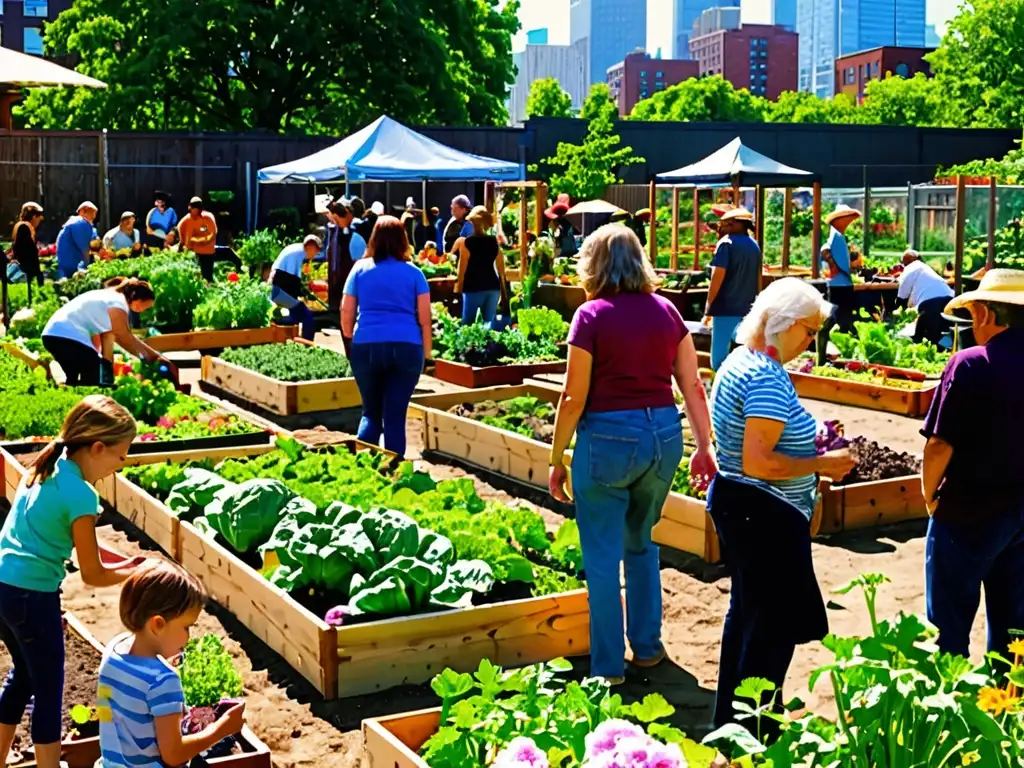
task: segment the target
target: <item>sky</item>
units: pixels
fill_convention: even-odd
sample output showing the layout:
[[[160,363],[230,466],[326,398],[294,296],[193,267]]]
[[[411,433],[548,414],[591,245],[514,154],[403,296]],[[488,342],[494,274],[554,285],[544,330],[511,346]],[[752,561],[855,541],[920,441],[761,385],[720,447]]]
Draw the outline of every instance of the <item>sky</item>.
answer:
[[[519,16],[524,31],[546,26],[549,30],[549,44],[568,44],[569,0],[520,0],[521,6]],[[661,48],[663,57],[670,57],[673,34],[673,0],[648,0],[648,18],[647,49],[653,53]],[[926,23],[936,25],[939,35],[943,33],[946,22],[955,15],[959,0],[927,0],[926,13]],[[746,23],[768,23],[770,14],[770,0],[741,0],[742,18]],[[525,44],[525,32],[520,32],[514,43],[514,50],[522,50]],[[722,5],[732,4],[723,0]]]

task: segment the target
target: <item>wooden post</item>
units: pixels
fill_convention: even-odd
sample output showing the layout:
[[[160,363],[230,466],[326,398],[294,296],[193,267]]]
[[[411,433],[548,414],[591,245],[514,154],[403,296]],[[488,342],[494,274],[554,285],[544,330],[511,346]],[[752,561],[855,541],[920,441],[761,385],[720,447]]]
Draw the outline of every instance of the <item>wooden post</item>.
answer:
[[[792,188],[786,187],[784,195],[784,212],[781,261],[780,263],[782,275],[788,275],[790,252],[790,231],[792,220]]]
[[[912,249],[916,249],[916,231],[917,227],[916,218],[916,191],[912,183],[908,181],[907,188],[906,217],[907,235],[908,246]]]
[[[699,203],[700,191],[698,187],[694,187],[693,192],[694,250],[693,271],[700,271],[701,232],[700,201]]]
[[[526,187],[520,188],[519,235],[520,264],[519,269],[519,282],[523,281],[527,273],[526,269],[529,252],[527,233],[528,233],[527,218],[528,212],[526,196]]]
[[[484,187],[484,207],[494,216],[496,212],[494,211],[495,199],[494,193],[495,187],[495,182],[487,181]],[[424,210],[427,210],[426,199],[426,193],[425,186],[426,182],[424,182],[423,189],[423,196],[422,205]]]
[[[652,266],[656,266],[657,246],[656,234],[657,224],[657,186],[656,179],[652,178],[649,187],[649,203],[650,217],[649,222],[648,245],[649,258]]]
[[[995,267],[995,247],[997,220],[997,181],[994,176],[990,178],[989,191],[988,224],[988,230],[986,264],[986,269],[991,269]]]
[[[535,234],[539,237],[544,228],[545,216],[544,212],[547,207],[547,185],[542,182],[538,182],[535,191],[535,204],[536,208],[535,213]]]
[[[965,242],[964,241],[966,218],[966,185],[964,176],[958,174],[956,188],[955,235],[954,287],[955,294],[959,295],[962,290],[962,277]]]
[[[822,193],[821,182],[815,182],[813,186],[813,193],[812,216],[813,220],[812,233],[812,257],[811,271],[812,279],[817,279],[820,275],[820,254],[822,239],[821,223]]]
[[[101,238],[103,232],[110,230],[111,214],[109,207],[108,152],[106,131],[102,130],[98,135],[98,198],[97,203],[100,207],[100,215],[96,224]]]
[[[757,274],[758,284],[758,292],[764,289],[764,253],[763,255],[765,223],[764,219],[766,190],[763,185],[756,185],[755,190],[755,204],[756,208],[755,229],[756,240],[759,250]]]
[[[674,272],[678,269],[679,234],[680,218],[680,189],[677,187],[673,187],[672,200],[672,231],[670,265],[670,270]]]
[[[862,220],[863,224],[864,237],[863,248],[863,256],[866,260],[869,254],[870,250],[871,220],[871,208],[872,204],[870,187],[868,183],[868,170],[866,164],[863,169],[864,187],[864,207]]]
[[[733,177],[732,186],[732,204],[737,207],[740,207],[741,201],[740,192],[741,194],[739,179],[738,175]]]

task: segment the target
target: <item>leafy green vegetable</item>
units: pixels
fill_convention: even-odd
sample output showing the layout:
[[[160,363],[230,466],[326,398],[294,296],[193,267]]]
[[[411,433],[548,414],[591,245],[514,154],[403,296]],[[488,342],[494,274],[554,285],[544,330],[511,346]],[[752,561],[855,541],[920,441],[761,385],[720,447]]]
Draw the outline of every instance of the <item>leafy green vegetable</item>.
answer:
[[[207,707],[214,706],[223,699],[239,697],[242,692],[242,678],[234,667],[232,658],[216,635],[207,634],[200,638],[193,638],[186,645],[179,671],[186,704],[192,707]]]
[[[534,338],[548,341],[557,344],[565,341],[569,328],[569,323],[565,322],[557,311],[545,307],[521,308],[517,314],[517,324],[519,332],[528,339]]]
[[[326,348],[295,343],[288,343],[227,349],[219,356],[225,361],[282,381],[295,382],[351,377],[351,366],[344,356]]]
[[[250,267],[261,267],[272,264],[281,251],[285,244],[276,230],[268,229],[259,229],[243,239],[237,249],[237,255],[244,265]]]
[[[194,310],[194,324],[196,328],[210,328],[216,330],[260,328],[268,326],[272,306],[269,296],[269,287],[263,282],[242,276],[237,282],[218,283],[209,287],[202,301]]]
[[[210,529],[221,535],[234,550],[241,553],[253,550],[267,541],[283,516],[288,505],[297,495],[280,481],[269,479],[253,479],[236,486],[228,486],[215,494],[212,502],[207,506],[203,520]]]

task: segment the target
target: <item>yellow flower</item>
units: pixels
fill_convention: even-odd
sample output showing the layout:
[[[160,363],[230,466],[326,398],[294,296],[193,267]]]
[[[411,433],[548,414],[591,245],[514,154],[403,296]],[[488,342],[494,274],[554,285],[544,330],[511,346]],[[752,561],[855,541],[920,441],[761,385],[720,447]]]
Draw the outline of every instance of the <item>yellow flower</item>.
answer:
[[[962,754],[961,759],[961,765],[966,766],[971,764],[980,762],[981,760],[979,752],[976,750]]]
[[[1014,641],[1009,644],[1009,652],[1017,656],[1024,656],[1024,638],[1014,640]]]
[[[978,704],[979,708],[996,716],[1000,715],[1004,712],[1013,708],[1020,703],[1020,698],[1011,696],[1008,691],[998,688],[983,688],[979,690],[978,699]]]

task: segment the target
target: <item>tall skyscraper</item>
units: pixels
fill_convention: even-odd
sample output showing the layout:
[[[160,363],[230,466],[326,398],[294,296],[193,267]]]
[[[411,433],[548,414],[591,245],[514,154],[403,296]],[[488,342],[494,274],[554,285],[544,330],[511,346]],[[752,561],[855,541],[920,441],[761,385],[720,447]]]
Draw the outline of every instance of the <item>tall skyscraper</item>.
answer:
[[[673,51],[673,58],[681,59],[690,57],[690,50],[689,41],[692,36],[694,24],[705,10],[718,6],[722,6],[731,4],[722,0],[675,0],[675,8],[674,21],[675,33]]]
[[[797,31],[799,35],[799,90],[811,91],[824,98],[831,97],[835,91],[835,59],[840,56],[882,46],[925,47],[925,0],[797,0]]]
[[[584,59],[585,83],[592,84],[606,82],[607,70],[624,59],[625,55],[639,48],[646,48],[647,26],[647,0],[570,0],[570,43]]]
[[[513,62],[517,70],[516,78],[509,94],[508,105],[511,125],[521,125],[526,119],[526,104],[530,88],[534,81],[546,78],[553,78],[557,80],[562,89],[568,93],[576,110],[580,109],[589,89],[589,83],[584,76],[584,62],[577,48],[571,45],[527,44],[524,51],[513,54]]]
[[[771,25],[780,26],[789,31],[796,31],[797,17],[797,0],[771,0]]]

